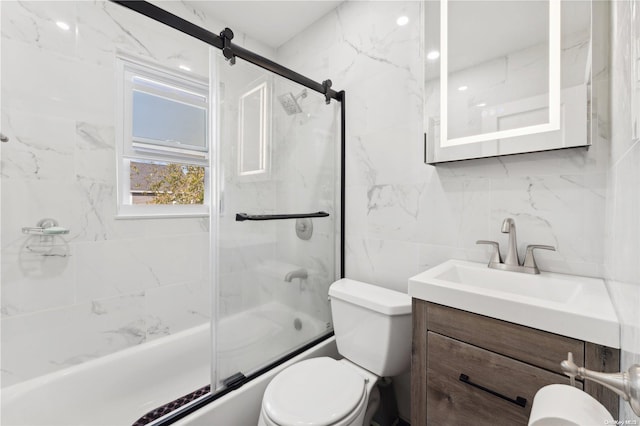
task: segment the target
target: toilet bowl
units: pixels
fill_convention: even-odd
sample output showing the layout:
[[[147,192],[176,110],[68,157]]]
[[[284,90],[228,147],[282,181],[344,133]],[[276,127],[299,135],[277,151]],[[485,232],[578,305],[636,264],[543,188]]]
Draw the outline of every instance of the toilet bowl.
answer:
[[[411,300],[408,295],[380,287],[348,279],[342,279],[332,284],[329,290],[335,334],[338,351],[344,358],[340,360],[324,357],[309,359],[292,365],[275,376],[264,393],[258,426],[360,426],[369,424],[378,406],[380,397],[376,384],[380,377],[397,375],[409,369],[411,348]]]
[[[361,425],[371,421],[379,402],[379,393],[376,387],[377,376],[343,359],[337,360],[325,357],[306,360],[295,364],[276,376],[265,391],[258,426],[273,426],[294,425],[317,426],[325,425],[340,426]]]

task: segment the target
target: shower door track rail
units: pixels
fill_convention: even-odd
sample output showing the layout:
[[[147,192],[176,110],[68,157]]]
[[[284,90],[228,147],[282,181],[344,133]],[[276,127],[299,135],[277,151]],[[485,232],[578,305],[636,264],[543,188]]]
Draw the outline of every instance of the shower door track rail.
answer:
[[[236,56],[249,62],[324,95],[328,103],[331,98],[341,102],[344,92],[331,89],[331,81],[329,80],[319,83],[305,76],[231,42],[234,33],[227,28],[217,35],[146,1],[133,0],[110,0],[113,2],[135,11],[204,42],[223,51],[224,56],[233,64]]]

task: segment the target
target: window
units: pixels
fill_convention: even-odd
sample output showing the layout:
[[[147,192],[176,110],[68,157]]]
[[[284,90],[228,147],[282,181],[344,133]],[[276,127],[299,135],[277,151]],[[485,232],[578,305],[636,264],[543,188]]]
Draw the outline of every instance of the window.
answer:
[[[205,215],[209,213],[207,202],[208,187],[210,135],[209,128],[209,96],[207,84],[154,66],[145,65],[119,57],[118,63],[119,79],[118,158],[118,217],[144,217]]]
[[[261,79],[252,84],[239,98],[239,121],[238,148],[238,175],[241,179],[260,180],[269,178],[270,130],[270,101],[269,97],[270,89],[268,82]]]

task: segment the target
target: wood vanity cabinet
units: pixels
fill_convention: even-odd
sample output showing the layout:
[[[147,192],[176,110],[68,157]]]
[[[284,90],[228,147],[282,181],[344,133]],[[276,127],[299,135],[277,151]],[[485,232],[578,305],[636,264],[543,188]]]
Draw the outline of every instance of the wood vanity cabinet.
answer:
[[[534,394],[543,386],[556,383],[569,384],[569,378],[562,373],[560,363],[572,351],[576,363],[589,369],[606,372],[620,372],[618,350],[448,307],[413,298],[413,337],[411,375],[411,426],[472,424],[477,425],[527,425]],[[576,381],[577,385],[602,403],[610,412],[614,418],[618,418],[618,396],[596,383]]]

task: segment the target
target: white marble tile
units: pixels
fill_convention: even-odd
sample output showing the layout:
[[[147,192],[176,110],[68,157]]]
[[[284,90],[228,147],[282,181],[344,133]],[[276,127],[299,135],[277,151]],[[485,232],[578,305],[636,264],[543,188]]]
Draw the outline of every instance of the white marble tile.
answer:
[[[148,288],[201,280],[203,271],[202,263],[205,259],[206,247],[203,241],[207,239],[206,234],[202,236],[187,236],[143,238],[131,240],[116,240],[78,244],[77,274],[78,300],[91,300],[142,291]]]
[[[640,253],[640,197],[638,193],[640,186],[640,172],[638,166],[640,162],[640,142],[636,142],[630,151],[619,161],[614,170],[613,177],[613,222],[611,232],[611,254],[609,267],[611,274],[610,278],[616,281],[628,283],[638,283],[640,292],[640,263],[637,258]]]
[[[640,303],[640,268],[638,260],[640,253],[640,175],[637,168],[640,163],[640,142],[632,139],[634,115],[632,102],[633,98],[633,50],[640,32],[640,23],[638,19],[638,2],[612,2],[612,39],[611,82],[611,136],[612,140],[611,155],[611,165],[607,188],[608,192],[607,201],[605,275],[610,293],[621,325],[621,368],[624,372],[631,364],[640,363],[640,324],[637,308]],[[640,417],[635,415],[628,404],[621,400],[619,420],[639,421]],[[633,6],[636,10],[636,20],[632,14]]]
[[[74,163],[76,176],[94,181],[113,185],[116,180],[115,145],[115,131],[113,126],[84,122],[76,122],[75,149],[75,159]]]
[[[39,49],[35,46],[11,40],[3,39],[2,56],[6,58],[3,62],[3,100],[10,103],[12,110],[27,111],[32,114],[78,120],[105,122],[113,122],[115,90],[114,68],[99,66],[84,62],[75,57],[62,56],[56,53]],[[46,74],[40,71],[47,69]]]
[[[632,3],[628,2],[616,2],[612,8],[612,44],[615,48],[611,57],[611,100],[612,118],[611,135],[613,142],[611,150],[611,158],[614,164],[623,156],[633,143],[631,97],[633,85],[633,78],[632,74],[633,66],[631,59],[633,39],[631,7]]]
[[[145,293],[146,330],[147,340],[152,340],[209,322],[211,314],[211,297],[208,281],[172,285],[147,289]]]
[[[8,109],[3,112],[3,131],[10,139],[12,143],[3,147],[2,170],[2,178],[8,178],[70,181],[74,179],[73,175],[74,133],[75,121],[66,119]]]
[[[419,271],[418,266],[418,260],[419,244],[402,241],[370,239],[347,237],[346,246],[346,259],[345,272],[347,277],[403,292],[407,292],[408,279]]]
[[[491,208],[490,199],[491,182],[487,179],[450,178],[433,172],[422,192],[420,202],[420,211],[416,233],[415,240],[427,244],[440,244],[446,247],[475,247],[475,241],[479,239],[487,239],[490,235],[488,216]]]
[[[102,356],[140,343],[145,340],[145,324],[143,314],[143,298],[140,294],[91,302],[58,309],[41,311],[36,313],[3,319],[2,324],[2,385],[7,386],[31,378]]]
[[[2,298],[2,316],[12,316],[75,304],[75,259],[73,246],[66,242],[64,236],[48,237],[34,236],[26,236],[15,244],[3,247],[2,254],[2,286],[1,290]]]
[[[640,272],[637,259],[640,254],[640,211],[640,195],[638,191],[640,176],[637,169],[640,161],[640,142],[632,140],[633,108],[629,105],[633,81],[632,46],[634,39],[640,32],[640,24],[632,18],[631,7],[635,6],[637,11],[637,2],[615,2],[613,6],[613,42],[616,47],[612,56],[612,99],[617,100],[611,104],[612,112],[612,168],[608,187],[607,248],[606,269],[609,287],[621,324],[621,368],[624,370],[632,364],[640,362],[640,331],[637,311],[637,307],[640,302]],[[621,410],[620,419],[639,419],[625,402],[621,402]]]
[[[119,5],[106,1],[78,2],[78,53],[84,60],[107,65],[113,60],[114,53],[123,53],[160,63],[164,66],[179,71],[180,64],[191,68],[191,74],[208,79],[208,50],[207,45],[183,33],[179,32]]]
[[[75,55],[76,41],[77,15],[76,7],[78,2],[67,1],[49,2],[42,1],[38,2],[28,1],[8,1],[3,4],[2,39],[10,40],[36,46],[39,50],[48,50],[66,56],[71,56]],[[58,26],[58,22],[69,25],[67,30]]]
[[[423,143],[420,134],[420,121],[416,119],[411,123],[400,124],[395,127],[364,134],[354,135],[347,140],[347,185],[404,184],[417,184],[423,182],[427,173],[427,166],[421,160],[423,156]]]
[[[561,272],[581,273],[562,264],[574,263],[602,265],[603,261],[605,182],[605,175],[552,176],[497,180],[492,180],[492,228],[505,251],[506,237],[498,234],[503,218],[512,217],[516,222],[519,247],[519,253],[523,253],[527,244],[546,244],[556,247],[556,252],[538,252],[537,258],[541,268]]]
[[[371,238],[377,238],[387,240],[412,240],[418,231],[420,210],[425,185],[374,185],[367,188],[366,235]]]

